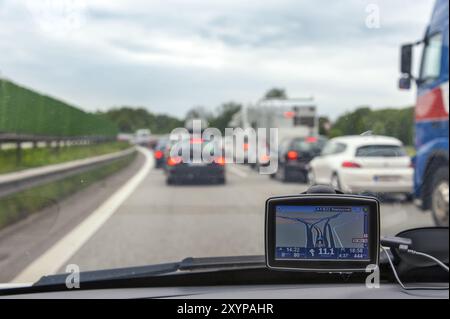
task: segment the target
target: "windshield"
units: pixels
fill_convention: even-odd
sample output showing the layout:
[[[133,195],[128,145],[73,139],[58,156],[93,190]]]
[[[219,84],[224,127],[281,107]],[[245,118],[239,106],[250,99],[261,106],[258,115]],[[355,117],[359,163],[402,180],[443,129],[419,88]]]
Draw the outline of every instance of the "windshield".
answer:
[[[332,141],[328,142],[328,144],[327,142],[322,150],[321,155],[323,156],[342,153],[346,150],[347,147],[346,144]]]
[[[430,37],[427,41],[426,45],[424,49],[423,56],[422,66],[420,78],[425,81],[430,80],[436,80],[439,76],[441,71],[442,51],[442,34],[438,33]]]
[[[34,0],[0,0],[0,283],[34,282],[45,275],[176,262],[188,257],[264,256],[265,201],[268,197],[302,193],[312,184],[329,184],[347,194],[373,193],[382,200],[381,235],[393,235],[410,228],[448,224],[448,122],[440,114],[448,115],[448,97],[442,88],[448,87],[448,64],[443,63],[448,47],[446,32],[433,32],[426,47],[422,76],[440,79],[438,87],[419,87],[421,95],[397,89],[400,45],[421,38],[430,22],[434,0],[393,0],[300,1],[170,0],[166,1]]]
[[[356,157],[403,157],[408,156],[404,148],[400,146],[392,145],[371,145],[367,146],[359,147],[356,152]]]
[[[308,138],[295,139],[292,144],[292,148],[297,151],[311,153],[317,154],[320,153],[326,142],[326,139],[322,138],[310,137],[306,137]]]

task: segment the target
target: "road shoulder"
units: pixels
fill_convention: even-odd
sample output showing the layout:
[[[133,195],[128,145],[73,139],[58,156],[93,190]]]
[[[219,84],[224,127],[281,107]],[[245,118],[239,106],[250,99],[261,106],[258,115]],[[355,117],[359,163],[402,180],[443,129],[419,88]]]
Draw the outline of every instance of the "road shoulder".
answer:
[[[136,159],[127,167],[118,173],[95,183],[83,190],[45,209],[45,210],[0,231],[0,282],[7,282],[11,280],[27,266],[44,253],[57,242],[78,225],[115,192],[122,185],[136,174],[145,161],[145,156],[139,153]]]

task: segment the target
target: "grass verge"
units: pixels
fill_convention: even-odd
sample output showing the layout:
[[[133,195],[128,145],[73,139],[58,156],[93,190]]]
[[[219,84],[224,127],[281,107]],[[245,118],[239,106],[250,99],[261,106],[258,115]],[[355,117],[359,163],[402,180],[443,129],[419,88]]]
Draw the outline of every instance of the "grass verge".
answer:
[[[42,185],[20,192],[10,195],[0,199],[0,229],[1,229],[33,214],[61,200],[70,195],[87,187],[95,182],[105,178],[119,171],[127,166],[133,161],[136,156],[136,152],[127,156],[105,165],[61,180]]]
[[[104,143],[92,145],[68,146],[57,149],[48,147],[44,148],[36,148],[22,149],[22,155],[21,162],[17,164],[16,157],[16,149],[0,150],[0,174],[12,172],[30,168],[54,164],[101,155],[118,151],[123,150],[129,147],[129,143],[119,142],[107,142],[109,143]]]

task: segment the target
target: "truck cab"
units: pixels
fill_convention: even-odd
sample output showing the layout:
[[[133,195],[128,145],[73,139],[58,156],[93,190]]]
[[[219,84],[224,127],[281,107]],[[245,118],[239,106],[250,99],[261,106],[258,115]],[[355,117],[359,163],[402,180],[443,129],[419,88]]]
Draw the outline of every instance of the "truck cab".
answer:
[[[399,83],[400,89],[409,89],[413,80],[417,86],[417,97],[415,109],[415,139],[416,155],[414,159],[414,192],[416,201],[423,210],[431,210],[436,224],[440,226],[448,226],[449,214],[449,128],[449,98],[448,94],[449,86],[449,2],[445,0],[437,0],[434,7],[430,22],[422,39],[414,43],[405,44],[401,48],[401,70],[402,76]],[[412,65],[414,48],[419,45],[423,47],[419,71],[417,75],[413,74]]]

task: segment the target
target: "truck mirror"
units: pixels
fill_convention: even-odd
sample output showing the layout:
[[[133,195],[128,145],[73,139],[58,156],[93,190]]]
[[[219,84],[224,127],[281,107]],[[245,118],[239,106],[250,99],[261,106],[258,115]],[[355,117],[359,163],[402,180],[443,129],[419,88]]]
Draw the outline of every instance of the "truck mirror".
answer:
[[[404,76],[399,79],[399,88],[402,90],[409,90],[411,87],[411,77],[408,75]]]
[[[411,44],[406,44],[401,46],[401,73],[404,74],[411,75],[412,73],[412,65],[413,49],[413,45]]]

